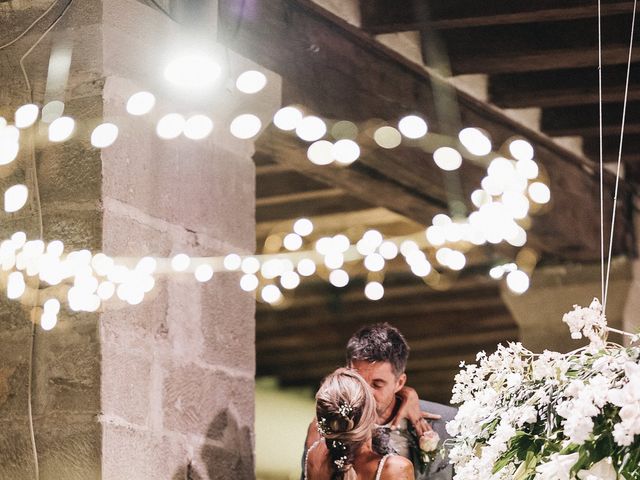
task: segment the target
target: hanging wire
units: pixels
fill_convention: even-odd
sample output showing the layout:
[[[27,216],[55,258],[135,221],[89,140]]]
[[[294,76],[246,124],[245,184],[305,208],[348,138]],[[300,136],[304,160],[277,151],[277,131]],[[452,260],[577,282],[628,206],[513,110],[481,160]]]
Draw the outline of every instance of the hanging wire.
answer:
[[[29,361],[28,390],[28,413],[29,419],[30,437],[34,462],[34,475],[36,480],[40,479],[39,470],[39,461],[34,429],[32,398],[33,368],[35,348],[36,326],[35,309],[38,304],[38,295],[35,295],[31,316],[31,331]],[[71,6],[74,0],[69,0],[65,7],[45,31],[38,38],[30,48],[21,56],[19,64],[23,75],[28,96],[30,102],[33,102],[33,92],[26,69],[24,65],[24,61],[64,16]],[[32,135],[30,139],[31,143],[31,158],[34,186],[34,190],[38,214],[39,238],[43,241],[43,217],[40,196],[37,169],[37,164],[35,156],[35,141]],[[12,41],[4,45],[0,46],[0,49],[5,48],[15,43],[48,14],[57,2],[55,2],[24,31]]]
[[[604,304],[605,291],[604,242],[604,212],[603,189],[603,115],[602,88],[602,45],[601,22],[601,0],[598,0],[598,10],[597,14],[598,20],[598,73],[599,95],[599,155],[600,177],[599,181],[600,197],[600,246],[601,274],[601,299]]]
[[[607,268],[605,282],[603,301],[603,313],[606,313],[606,309],[608,292],[613,244],[617,206],[617,201],[619,186],[621,162],[623,145],[629,84],[633,45],[633,40],[635,29],[635,24],[637,0],[634,0],[630,38],[625,87],[622,118],[617,163],[615,189],[614,189],[612,221],[610,234],[608,255]],[[603,171],[601,166],[601,180],[603,175]],[[601,134],[601,144],[602,142],[602,132]]]

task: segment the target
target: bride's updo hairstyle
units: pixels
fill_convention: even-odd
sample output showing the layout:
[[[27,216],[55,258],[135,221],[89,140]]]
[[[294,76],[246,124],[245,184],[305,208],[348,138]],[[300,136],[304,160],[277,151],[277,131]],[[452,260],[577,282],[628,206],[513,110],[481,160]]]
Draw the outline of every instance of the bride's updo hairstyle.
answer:
[[[333,470],[332,480],[348,480],[357,478],[356,472],[352,468],[355,455],[360,447],[371,437],[376,418],[375,400],[365,380],[355,371],[344,368],[340,368],[325,378],[316,395],[316,414],[319,433],[324,437],[330,456],[331,466]]]

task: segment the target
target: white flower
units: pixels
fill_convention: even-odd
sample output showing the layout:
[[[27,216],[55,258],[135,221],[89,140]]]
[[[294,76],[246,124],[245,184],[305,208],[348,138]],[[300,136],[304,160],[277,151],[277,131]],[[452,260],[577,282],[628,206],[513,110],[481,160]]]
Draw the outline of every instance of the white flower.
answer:
[[[604,338],[606,334],[607,323],[604,315],[602,311],[602,307],[598,299],[594,298],[591,304],[588,308],[579,307],[578,305],[574,305],[574,310],[568,313],[563,316],[563,322],[569,326],[572,339],[580,339],[583,335],[589,339],[591,345],[595,350],[604,347]]]
[[[617,475],[612,463],[612,459],[608,457],[596,463],[588,470],[580,470],[577,475],[578,479],[583,480],[617,480]]]
[[[535,478],[537,480],[570,480],[570,471],[577,461],[579,457],[579,453],[574,453],[567,455],[562,455],[555,453],[550,456],[549,461],[543,464],[539,465],[536,469],[537,474]]]

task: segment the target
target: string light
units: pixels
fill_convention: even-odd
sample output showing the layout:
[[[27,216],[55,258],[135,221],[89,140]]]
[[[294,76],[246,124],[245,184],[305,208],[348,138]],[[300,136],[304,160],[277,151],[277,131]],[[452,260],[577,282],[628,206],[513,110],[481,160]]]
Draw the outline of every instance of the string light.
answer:
[[[266,285],[261,292],[261,296],[264,301],[271,304],[278,302],[282,298],[282,294],[278,287],[274,285]]]
[[[528,191],[530,198],[535,202],[539,204],[547,204],[550,200],[550,191],[548,187],[544,184],[540,182],[534,182],[529,186]]]
[[[193,140],[200,140],[205,138],[210,135],[213,129],[213,123],[211,119],[205,115],[199,114],[192,116],[186,121],[183,132],[186,137]]]
[[[299,274],[306,277],[313,275],[316,271],[316,264],[310,259],[306,258],[300,260],[297,265],[297,269]]]
[[[129,98],[126,105],[126,109],[129,114],[137,116],[145,115],[151,111],[155,105],[156,101],[155,96],[151,93],[146,91],[142,91],[134,94]]]
[[[476,128],[465,128],[459,132],[459,139],[463,146],[472,154],[478,156],[484,156],[491,152],[492,148],[491,141],[485,133]]]
[[[39,109],[37,105],[33,104],[27,104],[18,108],[15,113],[15,127],[22,129],[27,128],[33,125],[36,121],[38,117],[39,113]]]
[[[51,142],[62,142],[66,140],[73,134],[75,127],[75,122],[72,118],[68,117],[59,117],[52,122],[49,126],[48,137]]]
[[[314,229],[313,223],[309,219],[305,218],[300,218],[294,223],[293,228],[294,232],[303,237],[310,235]]]
[[[213,277],[214,273],[213,267],[207,263],[203,263],[205,264],[198,265],[195,270],[194,275],[197,281],[201,282],[205,282],[209,281]]]
[[[300,276],[295,272],[291,271],[287,271],[282,274],[280,278],[280,282],[283,287],[284,288],[289,290],[294,289],[300,284]]]
[[[283,240],[283,244],[286,249],[290,251],[294,251],[299,250],[302,246],[303,242],[301,236],[295,233],[290,233],[285,236]]]
[[[240,285],[241,289],[247,292],[255,291],[259,284],[257,276],[250,274],[246,274],[241,277],[240,281]]]
[[[303,119],[303,115],[301,111],[294,107],[289,106],[278,110],[274,116],[274,124],[280,129],[286,131],[290,131],[295,130],[302,120]]]
[[[27,186],[20,184],[18,184],[11,187],[5,191],[4,198],[4,210],[9,213],[16,212],[23,208],[26,203],[28,199],[29,192]]]
[[[236,138],[243,139],[250,139],[257,135],[262,127],[262,124],[260,120],[256,115],[250,114],[242,114],[233,119],[230,126],[230,131]]]
[[[118,128],[115,124],[111,123],[103,123],[94,129],[91,135],[91,143],[94,147],[99,148],[105,148],[113,144],[116,140],[118,136]]]
[[[395,148],[400,145],[402,141],[402,137],[399,131],[392,127],[388,126],[384,126],[377,129],[374,133],[374,141],[381,147],[387,149],[391,149]]]
[[[260,91],[265,87],[267,83],[267,79],[265,75],[258,71],[252,70],[244,72],[237,78],[236,83],[236,87],[242,92],[248,94],[254,94]]]
[[[433,159],[437,166],[443,170],[448,171],[452,171],[457,170],[461,166],[462,162],[462,157],[458,151],[452,148],[448,147],[440,147],[433,152]]]
[[[422,118],[415,115],[408,115],[401,119],[399,123],[399,129],[402,134],[406,137],[410,139],[417,139],[422,137],[427,134],[428,129],[427,124]]]
[[[336,269],[331,272],[329,276],[329,280],[332,285],[336,287],[341,288],[345,287],[349,282],[349,276],[347,272],[341,269]]]
[[[260,270],[260,264],[259,260],[254,257],[247,257],[242,260],[241,267],[242,271],[246,274],[254,274]]]
[[[509,150],[511,154],[516,160],[529,161],[533,159],[534,155],[534,150],[532,146],[528,141],[522,139],[518,139],[510,142],[509,146]]]
[[[183,253],[181,253],[174,256],[171,261],[171,267],[177,272],[182,272],[186,270],[189,266],[191,262],[189,256]]]
[[[343,165],[349,165],[357,160],[360,155],[360,148],[357,143],[349,139],[342,139],[333,144],[332,149],[332,156],[337,162]]]
[[[296,127],[296,133],[300,139],[309,142],[313,142],[320,139],[326,134],[327,128],[325,122],[317,116],[307,116],[300,121]]]
[[[374,281],[375,282],[368,282],[365,287],[364,293],[366,297],[370,300],[375,301],[380,300],[384,295],[384,288],[382,284]]]
[[[171,113],[162,117],[158,122],[156,128],[156,133],[160,138],[169,140],[179,137],[183,132],[186,122],[183,116],[177,113]]]
[[[333,153],[333,145],[331,142],[324,140],[316,141],[309,146],[307,150],[307,157],[313,164],[322,166],[331,164],[334,160]]]
[[[229,254],[225,256],[223,262],[224,268],[230,271],[234,271],[239,269],[242,263],[242,260],[240,256],[236,254]]]
[[[525,293],[528,289],[530,284],[530,280],[527,274],[520,270],[509,272],[506,278],[507,286],[513,293],[517,294],[521,294]]]

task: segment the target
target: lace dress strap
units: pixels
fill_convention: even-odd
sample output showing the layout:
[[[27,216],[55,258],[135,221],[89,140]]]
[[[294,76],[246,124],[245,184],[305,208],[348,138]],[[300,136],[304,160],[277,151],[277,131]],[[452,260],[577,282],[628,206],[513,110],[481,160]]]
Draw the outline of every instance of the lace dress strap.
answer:
[[[310,452],[321,442],[321,439],[319,439],[311,445],[311,446],[307,451],[305,458],[304,467],[304,480],[307,480],[308,476],[307,472],[308,468],[308,460]]]
[[[375,480],[380,480],[384,465],[388,457],[392,455],[393,454],[387,454],[382,457],[382,458],[379,463],[376,475]]]

